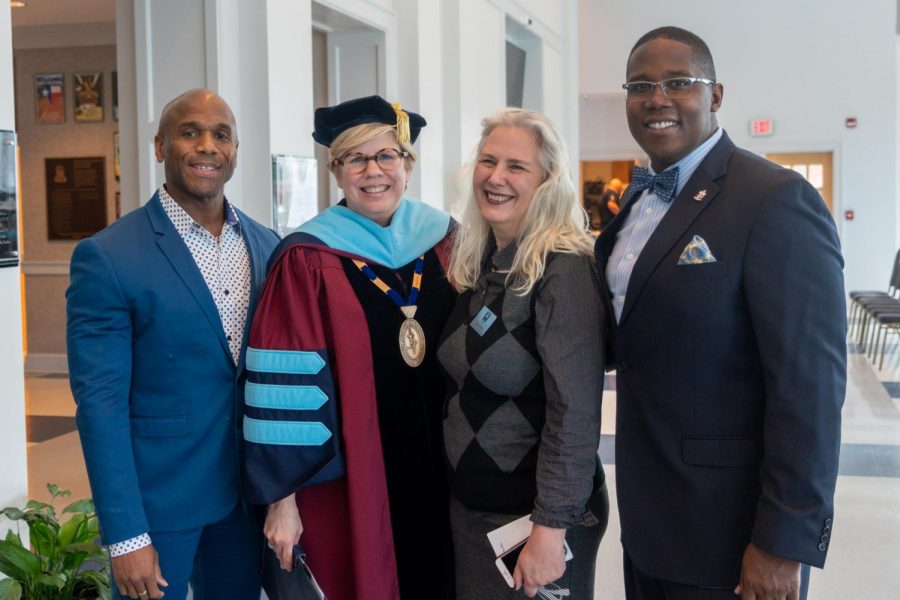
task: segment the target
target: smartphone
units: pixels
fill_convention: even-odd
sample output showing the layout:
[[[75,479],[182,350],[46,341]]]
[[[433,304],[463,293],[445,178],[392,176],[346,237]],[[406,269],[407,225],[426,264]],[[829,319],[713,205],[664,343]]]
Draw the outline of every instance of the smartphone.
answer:
[[[514,588],[515,585],[513,575],[519,556],[527,541],[527,538],[517,545],[513,547],[496,559],[496,565],[498,569],[510,588]]]
[[[526,538],[497,558],[495,564],[507,583],[511,589],[515,587],[513,575],[518,559],[528,539]],[[566,540],[563,541],[565,556],[565,561],[571,560],[573,555],[569,546]]]

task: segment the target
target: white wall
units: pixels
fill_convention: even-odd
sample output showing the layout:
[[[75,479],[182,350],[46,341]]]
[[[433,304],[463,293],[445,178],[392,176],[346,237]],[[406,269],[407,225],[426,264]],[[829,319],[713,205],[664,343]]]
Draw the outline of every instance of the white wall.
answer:
[[[577,114],[578,71],[576,63],[578,32],[575,27],[577,8],[576,0],[549,2],[538,0],[445,0],[442,5],[443,99],[443,127],[445,170],[445,207],[453,207],[460,186],[469,184],[459,180],[459,166],[469,161],[480,136],[480,120],[506,105],[505,66],[506,18],[510,18],[540,38],[542,79],[541,111],[552,120],[562,133],[571,150],[573,171],[577,165],[579,130]]]
[[[687,11],[684,3],[656,0],[628,4],[611,0],[580,0],[580,92],[592,97],[581,101],[581,159],[628,158],[641,153],[627,132],[620,88],[630,47],[643,33],[661,25],[678,25],[702,36],[712,50],[719,80],[725,85],[725,96],[718,120],[737,144],[756,152],[834,151],[835,182],[834,211],[846,261],[845,275],[848,289],[885,288],[898,240],[895,179],[897,98],[896,0],[871,0],[849,4],[841,0],[758,0],[752,3],[694,0]],[[775,135],[768,138],[750,138],[747,122],[760,116],[775,120]],[[843,122],[848,115],[858,117],[857,129],[846,129]],[[855,210],[855,221],[843,221],[843,212]]]
[[[0,331],[0,415],[0,489],[0,506],[23,505],[27,493],[27,476],[24,399],[24,374],[23,370],[20,268],[1,268],[0,274]],[[0,7],[0,129],[15,130],[12,39],[9,3],[3,3]],[[0,533],[5,532],[6,525],[0,521]]]
[[[120,76],[123,103],[122,122],[123,206],[126,194],[137,195],[142,205],[164,181],[163,166],[156,163],[153,147],[160,112],[168,101],[190,88],[207,87],[219,93],[233,108],[240,140],[238,168],[226,188],[226,196],[253,218],[271,226],[271,154],[312,155],[312,82],[310,0],[221,1],[217,0],[190,0],[162,3],[149,0],[117,0],[117,34],[120,64],[134,64],[134,82]],[[126,167],[132,167],[137,176],[125,176]]]

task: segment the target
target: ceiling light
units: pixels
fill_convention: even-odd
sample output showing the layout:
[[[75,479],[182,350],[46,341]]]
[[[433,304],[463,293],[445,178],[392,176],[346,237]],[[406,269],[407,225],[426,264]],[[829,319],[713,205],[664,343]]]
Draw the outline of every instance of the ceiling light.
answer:
[[[22,8],[26,7],[26,2],[21,0],[11,0],[10,3],[10,7],[13,8]]]

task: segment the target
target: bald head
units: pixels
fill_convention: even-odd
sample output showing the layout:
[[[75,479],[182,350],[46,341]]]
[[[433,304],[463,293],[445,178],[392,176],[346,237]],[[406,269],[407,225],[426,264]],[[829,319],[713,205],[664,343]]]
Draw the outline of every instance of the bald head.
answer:
[[[166,105],[160,115],[158,132],[155,138],[156,159],[164,164],[166,176],[166,187],[170,196],[183,206],[212,202],[219,205],[224,197],[224,185],[231,177],[237,164],[238,142],[234,115],[226,102],[218,95],[208,89],[194,89],[181,94]]]
[[[204,107],[211,112],[223,112],[229,116],[229,124],[234,133],[235,141],[237,138],[235,118],[227,102],[214,92],[204,88],[197,88],[186,91],[166,104],[160,116],[157,135],[165,138],[173,126],[179,121],[179,117],[185,112],[195,110],[203,110]]]

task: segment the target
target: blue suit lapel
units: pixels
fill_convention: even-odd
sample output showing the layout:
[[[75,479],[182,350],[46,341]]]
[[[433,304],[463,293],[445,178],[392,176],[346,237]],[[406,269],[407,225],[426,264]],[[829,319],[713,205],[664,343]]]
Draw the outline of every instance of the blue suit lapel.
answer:
[[[624,325],[650,276],[692,224],[707,207],[711,205],[718,195],[719,188],[715,181],[726,174],[728,159],[736,148],[727,135],[723,133],[723,137],[712,149],[683,188],[639,255],[629,280],[625,302],[619,323],[620,327]]]
[[[251,291],[247,317],[244,328],[242,345],[237,368],[239,374],[243,371],[247,346],[253,317],[258,300],[265,282],[268,254],[264,249],[257,227],[252,227],[250,218],[235,207],[241,223],[242,236],[247,249],[250,263]]]
[[[158,235],[156,243],[197,302],[225,352],[229,362],[234,364],[220,317],[212,296],[192,255],[165,212],[157,193],[145,207],[153,230]]]

